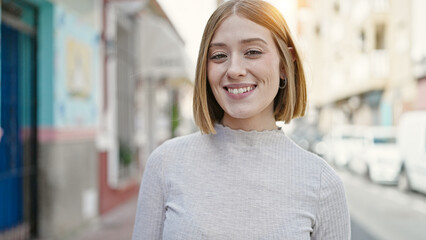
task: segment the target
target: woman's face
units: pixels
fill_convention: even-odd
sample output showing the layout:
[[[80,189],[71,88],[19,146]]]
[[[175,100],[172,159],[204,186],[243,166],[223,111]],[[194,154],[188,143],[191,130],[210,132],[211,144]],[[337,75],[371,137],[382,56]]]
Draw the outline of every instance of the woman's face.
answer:
[[[224,111],[223,124],[232,128],[248,130],[263,130],[276,128],[274,115],[273,102],[279,88],[280,78],[284,78],[284,71],[280,64],[280,60],[276,46],[269,30],[245,18],[236,15],[232,15],[223,22],[216,31],[213,36],[209,49],[207,70],[208,80],[215,98]]]

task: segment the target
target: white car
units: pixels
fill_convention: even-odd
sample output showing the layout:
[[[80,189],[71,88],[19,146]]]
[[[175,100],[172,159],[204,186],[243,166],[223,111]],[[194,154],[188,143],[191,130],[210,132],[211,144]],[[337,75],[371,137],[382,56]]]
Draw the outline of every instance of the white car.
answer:
[[[403,114],[400,120],[398,130],[398,145],[404,160],[404,164],[399,183],[399,187],[404,190],[415,190],[426,194],[426,111],[415,111],[409,112]]]
[[[374,182],[385,184],[397,184],[398,182],[403,163],[402,157],[397,146],[396,133],[396,128],[392,127],[386,127],[370,127],[365,133],[365,140],[363,149],[360,155],[362,159],[359,161],[364,161],[366,165],[368,177]]]
[[[340,126],[333,127],[329,141],[330,141],[329,146],[328,157],[335,166],[340,167],[346,167],[353,158],[355,154],[361,150],[364,140],[363,131],[364,127],[352,125],[344,125]]]

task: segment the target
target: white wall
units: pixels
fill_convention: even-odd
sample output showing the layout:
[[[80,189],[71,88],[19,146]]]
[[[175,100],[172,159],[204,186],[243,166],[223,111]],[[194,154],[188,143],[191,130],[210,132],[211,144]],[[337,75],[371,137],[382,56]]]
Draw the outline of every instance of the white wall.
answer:
[[[412,36],[412,40],[411,44],[412,44],[411,50],[412,60],[415,66],[414,71],[415,76],[420,77],[419,75],[426,75],[426,68],[425,64],[418,66],[416,64],[424,58],[426,58],[426,29],[424,25],[426,22],[426,16],[424,12],[426,8],[426,1],[422,0],[412,0],[412,27],[411,32]]]

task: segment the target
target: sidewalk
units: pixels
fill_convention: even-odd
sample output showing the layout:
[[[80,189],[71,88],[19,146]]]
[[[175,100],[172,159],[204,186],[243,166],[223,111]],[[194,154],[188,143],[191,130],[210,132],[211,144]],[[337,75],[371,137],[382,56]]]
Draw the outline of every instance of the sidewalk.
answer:
[[[102,216],[97,224],[91,228],[84,232],[74,238],[74,240],[126,240],[130,240],[132,236],[133,229],[136,212],[137,200],[137,195],[128,201],[114,209]]]

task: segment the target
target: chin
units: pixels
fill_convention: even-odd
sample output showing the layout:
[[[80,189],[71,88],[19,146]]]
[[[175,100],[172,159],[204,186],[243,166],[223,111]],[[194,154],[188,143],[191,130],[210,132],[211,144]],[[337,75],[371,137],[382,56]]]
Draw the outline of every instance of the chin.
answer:
[[[228,112],[230,111],[226,112],[228,116],[236,119],[246,119],[252,117],[253,114],[250,112],[244,112],[240,111],[236,112]]]

